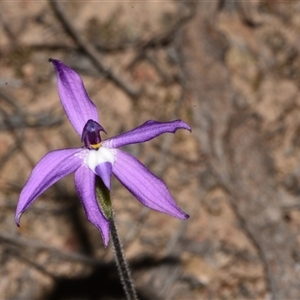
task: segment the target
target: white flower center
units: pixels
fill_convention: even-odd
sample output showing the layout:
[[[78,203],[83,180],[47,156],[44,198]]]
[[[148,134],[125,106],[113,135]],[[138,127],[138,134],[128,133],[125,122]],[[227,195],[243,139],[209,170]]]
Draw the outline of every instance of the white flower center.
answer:
[[[85,159],[85,164],[94,172],[97,165],[98,165],[105,162],[110,162],[113,166],[115,159],[115,150],[107,148],[102,146],[97,151],[93,150],[89,150],[88,153],[88,154]]]

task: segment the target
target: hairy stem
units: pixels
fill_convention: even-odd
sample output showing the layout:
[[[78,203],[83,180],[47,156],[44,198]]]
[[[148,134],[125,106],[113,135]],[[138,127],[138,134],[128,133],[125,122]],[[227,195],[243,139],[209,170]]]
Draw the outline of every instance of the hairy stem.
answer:
[[[101,179],[97,176],[96,183],[96,191],[97,199],[102,211],[106,217],[110,222],[110,230],[111,238],[113,245],[114,253],[117,266],[122,285],[126,295],[127,300],[136,300],[138,299],[129,268],[128,264],[125,258],[121,242],[118,233],[116,223],[115,224],[113,209],[111,201],[110,192]]]
[[[138,300],[137,296],[133,281],[129,268],[127,261],[125,258],[121,242],[118,233],[116,225],[114,218],[114,216],[113,215],[110,219],[110,227],[111,237],[113,245],[115,258],[118,270],[122,284],[124,290],[127,298],[127,300]]]

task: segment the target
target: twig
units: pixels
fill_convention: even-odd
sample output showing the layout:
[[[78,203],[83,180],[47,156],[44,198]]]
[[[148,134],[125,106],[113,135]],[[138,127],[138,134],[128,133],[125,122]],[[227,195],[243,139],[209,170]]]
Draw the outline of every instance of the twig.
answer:
[[[3,17],[1,10],[0,11],[0,23],[2,26],[6,35],[9,39],[12,44],[15,45],[16,45],[16,37],[14,33],[12,31],[8,25],[8,21],[7,23],[6,21]]]
[[[129,96],[133,98],[137,98],[141,92],[116,74],[111,68],[104,65],[99,58],[98,54],[94,47],[83,39],[81,35],[79,35],[73,26],[64,13],[60,3],[55,0],[49,0],[52,7],[57,17],[60,21],[66,31],[69,35],[75,42],[78,46],[80,50],[86,54],[91,60],[96,68],[97,68],[99,72],[103,73],[106,77],[112,81],[119,87]]]
[[[28,114],[18,103],[18,101],[0,89],[0,100],[2,100],[8,104],[13,108],[15,113],[12,115],[7,114],[4,110],[1,109],[2,114],[6,117],[3,119],[0,118],[0,131],[18,128],[24,129],[26,127],[40,127],[53,126],[61,124],[63,119],[59,116],[54,116],[46,112],[40,112],[36,115]]]
[[[94,266],[99,265],[101,266],[103,264],[102,262],[98,260],[81,254],[75,253],[69,253],[55,248],[26,238],[26,239],[20,236],[9,234],[9,235],[0,231],[0,243],[5,243],[21,247],[24,251],[24,247],[32,250],[39,251],[46,251],[56,256],[61,258],[64,261],[69,260],[67,261],[72,261],[79,262]]]
[[[56,279],[56,281],[59,277],[55,274],[48,271],[47,270],[44,266],[30,259],[25,255],[24,254],[22,250],[20,252],[20,249],[15,249],[11,248],[10,250],[9,248],[9,253],[15,256],[20,260],[31,266],[45,275],[51,277],[49,278]]]
[[[138,61],[146,57],[145,52],[149,49],[157,49],[163,47],[165,47],[172,43],[177,32],[181,29],[183,25],[193,18],[195,11],[192,9],[190,9],[189,13],[183,16],[179,17],[175,24],[168,30],[162,33],[158,33],[152,38],[146,41],[140,40],[137,46],[138,50],[139,49],[138,53],[129,64],[128,63],[127,69],[131,69]]]
[[[16,129],[20,128],[23,129],[27,127],[33,128],[40,127],[49,127],[58,125],[62,123],[62,118],[58,116],[53,116],[53,115],[41,112],[37,115],[33,116],[27,116],[24,120],[21,116],[15,115],[11,116],[7,116],[6,120],[4,120],[0,119],[0,131],[3,131],[11,129]]]
[[[15,147],[11,150],[9,150],[7,154],[2,158],[2,162],[0,164],[0,169],[7,163],[12,156],[13,154],[16,150],[20,150],[21,154],[27,159],[31,166],[33,166],[33,162],[26,150],[24,149],[23,144],[23,140],[24,128],[20,127],[22,129],[17,131],[12,128],[11,133],[12,135],[15,140]],[[1,108],[0,107],[0,111],[4,117],[4,126],[6,123],[10,128],[11,124],[11,121],[8,116],[6,112]]]

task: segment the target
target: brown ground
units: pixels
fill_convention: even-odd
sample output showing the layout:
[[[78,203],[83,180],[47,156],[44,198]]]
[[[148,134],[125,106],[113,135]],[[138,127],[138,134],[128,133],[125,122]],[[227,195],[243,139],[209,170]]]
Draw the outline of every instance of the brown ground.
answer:
[[[80,2],[34,2],[24,1],[0,3],[0,185],[0,299],[124,299],[116,271],[111,246],[104,248],[99,232],[86,219],[74,189],[72,176],[61,181],[42,195],[22,217],[20,229],[14,223],[14,212],[20,191],[37,161],[50,150],[81,145],[78,137],[64,115],[57,93],[53,68],[46,60],[50,57],[60,59],[80,73],[91,97],[99,109],[102,124],[110,136],[130,129],[150,119],[166,121],[180,118],[191,125],[193,132],[178,131],[175,135],[165,134],[147,143],[126,148],[166,182],[179,205],[191,216],[186,222],[146,209],[114,178],[112,196],[120,233],[136,284],[140,299],[300,299],[299,269],[300,187],[300,93],[300,1],[277,2],[265,0],[250,2],[217,1],[193,3],[137,1],[101,2],[88,1]]]

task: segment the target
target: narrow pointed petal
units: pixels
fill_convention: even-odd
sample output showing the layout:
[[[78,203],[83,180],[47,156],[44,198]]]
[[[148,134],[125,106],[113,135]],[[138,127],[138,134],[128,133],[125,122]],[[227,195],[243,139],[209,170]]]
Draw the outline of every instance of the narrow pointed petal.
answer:
[[[116,150],[116,158],[113,167],[113,173],[120,182],[144,205],[150,208],[170,215],[182,219],[186,219],[190,217],[179,208],[170,193],[164,182],[153,174],[142,164],[134,157],[120,150]]]
[[[109,162],[103,162],[105,163],[100,163],[100,164],[96,166],[95,171],[97,175],[101,178],[106,187],[110,190],[111,188],[111,180],[112,168],[112,164]]]
[[[61,62],[57,60],[53,59],[48,59],[54,66],[57,76],[57,81],[58,91],[62,105],[70,121],[77,133],[81,136],[84,127],[87,121],[91,119],[99,123],[98,113],[95,105],[88,96],[81,78],[76,72]]]
[[[95,185],[96,176],[87,166],[83,165],[75,171],[75,186],[85,211],[88,220],[97,227],[101,234],[104,242],[104,245],[107,246],[109,241],[109,221],[105,217],[102,212],[100,208],[96,198]]]
[[[77,149],[68,149],[58,150],[50,152],[43,157],[37,164],[33,170],[27,182],[21,192],[16,210],[15,221],[18,226],[20,221],[21,214],[30,206],[33,201],[47,189],[56,182],[67,175],[75,171],[83,162],[83,161],[79,154],[82,150],[81,148]]]
[[[175,133],[179,129],[185,129],[191,131],[191,128],[184,122],[180,120],[177,120],[169,122],[161,122],[150,120],[140,126],[134,129],[114,137],[103,141],[103,146],[110,148],[118,148],[125,145],[138,143],[145,142],[154,138],[163,133]]]

